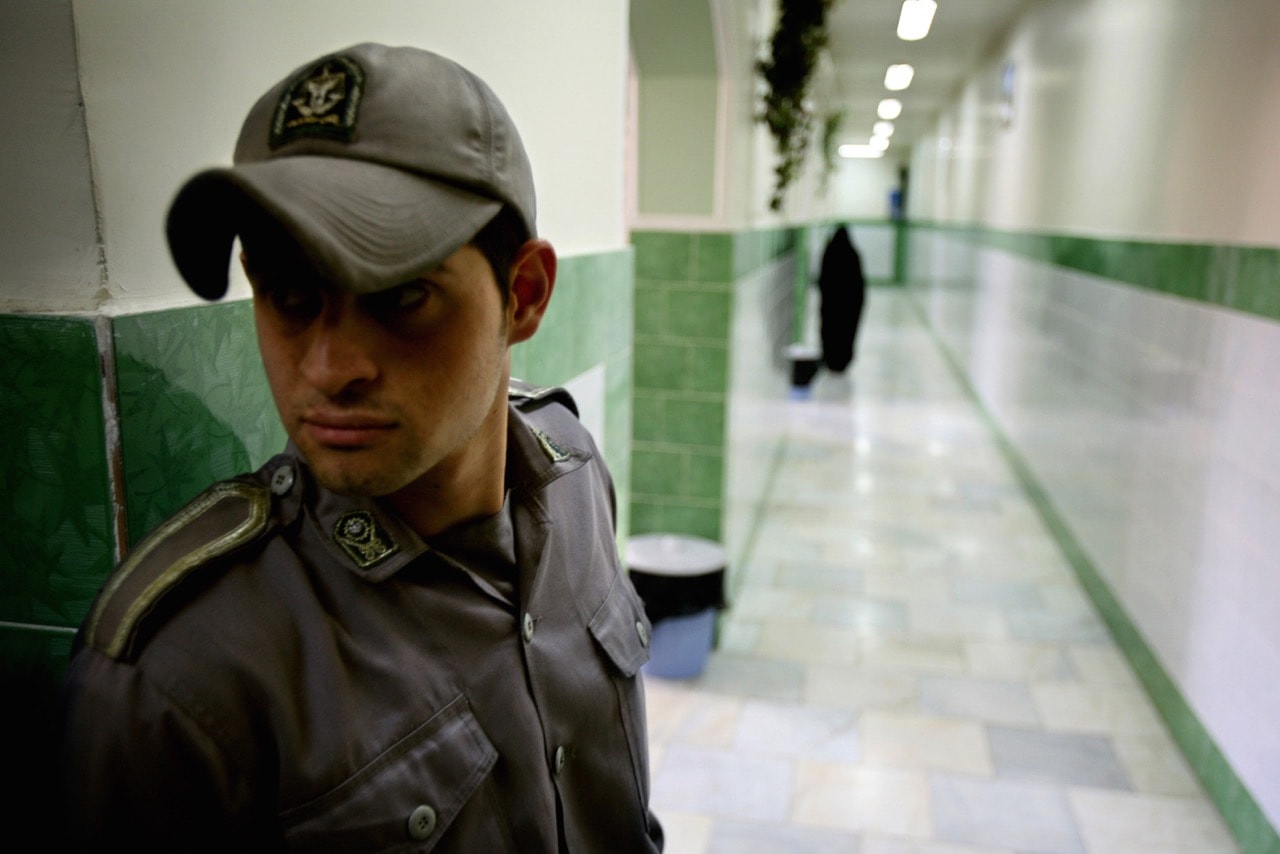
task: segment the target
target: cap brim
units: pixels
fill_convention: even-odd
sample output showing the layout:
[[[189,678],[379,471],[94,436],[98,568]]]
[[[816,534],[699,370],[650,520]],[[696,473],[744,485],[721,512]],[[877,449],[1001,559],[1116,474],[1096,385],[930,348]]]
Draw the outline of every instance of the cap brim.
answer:
[[[334,157],[295,156],[201,172],[180,188],[167,217],[168,244],[176,266],[188,285],[200,296],[213,301],[225,295],[232,243],[251,220],[264,215],[286,232],[318,275],[338,287],[354,293],[374,293],[407,281],[433,269],[474,236],[501,208],[502,202],[459,187],[375,163]]]

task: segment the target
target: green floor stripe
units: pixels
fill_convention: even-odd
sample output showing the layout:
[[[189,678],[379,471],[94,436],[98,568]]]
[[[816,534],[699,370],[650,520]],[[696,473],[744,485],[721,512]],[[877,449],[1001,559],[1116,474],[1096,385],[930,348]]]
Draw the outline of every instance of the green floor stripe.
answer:
[[[969,381],[968,375],[939,335],[913,294],[909,300],[923,326],[928,330],[953,375],[989,429],[1001,453],[1098,610],[1116,642],[1132,666],[1179,747],[1246,854],[1280,854],[1280,835],[1272,826],[1141,635],[1061,516],[1053,506],[1052,500],[1012,442],[1007,437]]]

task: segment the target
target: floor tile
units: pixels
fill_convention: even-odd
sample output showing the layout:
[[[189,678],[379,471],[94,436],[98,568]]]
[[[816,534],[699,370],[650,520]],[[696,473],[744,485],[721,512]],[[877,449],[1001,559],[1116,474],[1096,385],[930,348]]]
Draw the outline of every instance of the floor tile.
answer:
[[[861,846],[860,854],[1016,854],[1012,849],[983,846],[977,846],[945,843],[933,841],[909,840],[872,834],[864,834],[861,838]]]
[[[944,676],[928,676],[921,679],[921,709],[926,713],[979,720],[984,722],[1038,726],[1039,716],[1032,696],[1026,684],[1010,681]]]
[[[1058,731],[1075,731],[1079,732],[1147,734],[1162,732],[1164,728],[1149,699],[1140,689],[1123,686],[1102,686],[1090,684],[1059,682],[1033,684],[1030,689],[1046,729]]]
[[[797,767],[794,802],[790,818],[799,825],[874,832],[926,839],[932,836],[927,776],[923,772],[819,763],[801,762]]]
[[[1069,660],[1060,645],[1051,643],[1013,640],[989,641],[977,640],[964,643],[970,675],[979,677],[1028,681],[1055,681],[1068,679],[1075,673]]]
[[[713,854],[860,854],[859,837],[855,834],[784,824],[767,824],[743,822],[719,821],[715,826],[707,850]]]
[[[875,669],[867,667],[850,668],[838,666],[814,664],[807,666],[803,700],[811,704],[859,710],[872,709],[893,710],[913,713],[919,711],[919,687],[920,677],[897,669]]]
[[[1064,557],[1001,457],[993,439],[903,294],[878,290],[869,304],[856,365],[849,377],[818,376],[808,400],[793,400],[764,370],[756,377],[749,423],[730,425],[750,444],[726,451],[730,469],[747,470],[764,494],[762,511],[745,496],[728,495],[726,531],[750,531],[749,546],[729,573],[729,605],[718,622],[717,644],[702,674],[686,680],[646,678],[654,804],[675,854],[819,852],[862,854],[1146,854],[1166,851],[1235,852],[1229,836]]]
[[[935,775],[931,781],[932,806],[937,838],[958,843],[1000,846],[1022,851],[1042,852],[1046,854],[1086,854],[1065,791],[1053,785]]]
[[[662,764],[653,782],[652,806],[659,816],[665,808],[675,811],[755,820],[780,821],[786,817],[791,799],[793,772],[791,764],[784,760],[753,756],[732,751],[672,744],[667,750]]]
[[[1117,794],[1086,790],[1072,790],[1069,796],[1090,854],[1128,854],[1139,851],[1148,854],[1224,854],[1238,850],[1220,817],[1203,799],[1170,797],[1138,794]]]
[[[789,660],[768,660],[760,656],[725,653],[718,651],[708,661],[705,671],[696,678],[696,684],[707,692],[781,700],[794,700],[800,698],[805,670],[803,663]]]
[[[860,739],[857,726],[858,714],[839,708],[752,701],[746,704],[739,719],[733,744],[735,749],[756,755],[775,755],[791,758],[806,758],[854,763],[858,760]]]
[[[987,731],[995,772],[1001,779],[1032,780],[1096,788],[1127,790],[1131,788],[1128,776],[1110,740],[1099,736],[1068,733],[1055,733],[998,726],[990,726]]]
[[[693,814],[659,810],[657,814],[664,831],[665,841],[664,854],[702,854],[712,848],[713,818],[707,815]]]
[[[1118,733],[1112,736],[1115,751],[1123,764],[1135,790],[1143,793],[1189,797],[1203,797],[1203,789],[1167,733],[1130,734]]]
[[[861,723],[863,757],[867,765],[917,769],[929,771],[950,771],[985,776],[991,776],[992,767],[985,729],[979,722],[946,719],[932,716],[882,712],[866,712]]]

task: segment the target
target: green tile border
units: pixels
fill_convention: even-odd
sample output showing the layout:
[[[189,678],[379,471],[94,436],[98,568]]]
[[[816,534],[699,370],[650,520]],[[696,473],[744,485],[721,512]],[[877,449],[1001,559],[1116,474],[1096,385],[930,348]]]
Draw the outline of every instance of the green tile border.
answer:
[[[0,621],[12,626],[67,627],[78,625],[114,561],[116,533],[107,438],[107,419],[103,411],[103,365],[99,324],[94,318],[41,315],[0,315],[0,339],[7,363],[0,379],[0,439],[7,453],[0,463],[0,479],[5,485],[0,511],[6,523],[0,538]]]
[[[1146,690],[1173,737],[1242,848],[1248,854],[1280,854],[1280,837],[1164,668],[1054,506],[1053,501],[1022,456],[989,412],[961,365],[930,322],[924,310],[913,297],[909,300],[963,391],[989,429],[1001,453],[1094,604],[1108,628]]]
[[[999,249],[1039,261],[1099,276],[1159,293],[1189,299],[1272,320],[1280,320],[1280,247],[1245,246],[1188,242],[1163,242],[1096,238],[1065,234],[1010,231],[985,227],[911,221],[907,229],[949,232],[966,238],[979,245]]]
[[[211,484],[255,469],[285,448],[286,435],[278,417],[260,359],[251,300],[234,300],[122,315],[112,321],[129,542],[131,546]]]
[[[631,459],[630,534],[670,531],[721,540],[723,528],[727,404],[732,311],[738,282],[795,250],[804,229],[787,227],[736,231],[665,231],[637,229],[629,234],[635,262],[634,385]]]

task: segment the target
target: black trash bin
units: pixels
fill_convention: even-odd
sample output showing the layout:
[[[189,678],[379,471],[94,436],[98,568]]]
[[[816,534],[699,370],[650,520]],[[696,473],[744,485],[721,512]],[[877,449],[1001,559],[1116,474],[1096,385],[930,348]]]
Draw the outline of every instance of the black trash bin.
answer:
[[[716,611],[724,607],[724,578],[727,562],[725,550],[714,541],[694,536],[659,533],[633,536],[628,542],[626,559],[632,581],[643,602],[653,629],[650,647],[650,659],[643,669],[647,674],[667,678],[689,678],[700,674],[705,667],[713,642]]]
[[[791,367],[791,397],[796,398],[806,398],[810,393],[810,387],[812,382],[819,370],[822,358],[822,351],[818,347],[802,343],[794,343],[786,348],[786,355]]]

